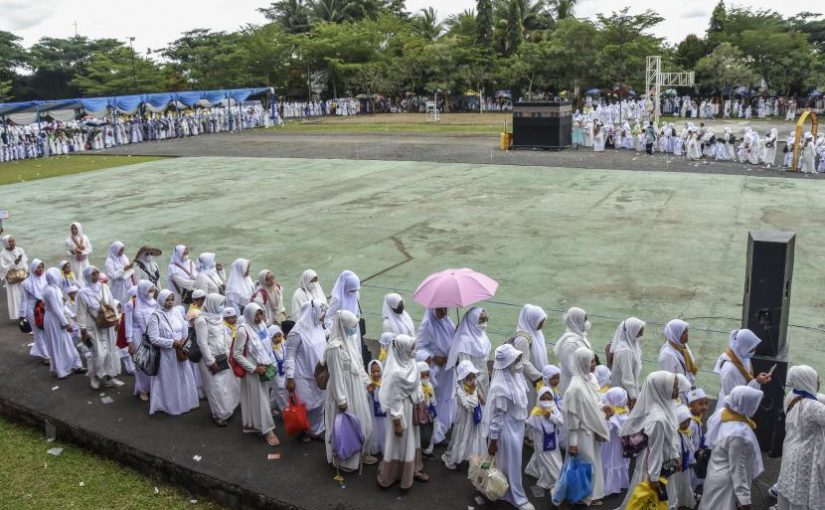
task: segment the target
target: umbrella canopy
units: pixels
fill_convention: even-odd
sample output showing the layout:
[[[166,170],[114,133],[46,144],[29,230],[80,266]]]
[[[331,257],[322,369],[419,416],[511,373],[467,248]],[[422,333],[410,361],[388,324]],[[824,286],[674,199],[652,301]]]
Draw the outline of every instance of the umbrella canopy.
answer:
[[[600,89],[596,88],[592,88],[594,89],[587,90],[585,94],[586,95],[591,96],[595,96],[600,94]]]
[[[820,97],[824,94],[818,90],[814,90],[809,94],[811,98],[812,97]]]
[[[465,307],[469,305],[489,298],[495,295],[498,285],[496,281],[485,275],[467,268],[450,269],[430,275],[421,283],[413,295],[413,300],[427,308],[438,308]]]

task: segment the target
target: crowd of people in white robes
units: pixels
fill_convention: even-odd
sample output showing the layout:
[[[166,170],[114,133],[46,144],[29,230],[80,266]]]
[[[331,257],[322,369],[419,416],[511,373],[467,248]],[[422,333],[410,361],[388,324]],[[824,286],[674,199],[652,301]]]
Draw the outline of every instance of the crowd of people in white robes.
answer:
[[[148,413],[184,414],[206,402],[214,425],[224,428],[239,408],[244,433],[259,435],[271,448],[280,445],[278,417],[299,404],[305,406],[310,427],[298,436],[301,441],[324,440],[327,461],[337,472],[357,473],[363,465],[378,464],[376,478],[382,488],[397,484],[404,490],[429,480],[424,459],[442,462],[448,470],[468,469],[469,463],[487,463],[507,477],[508,488],[501,498],[521,510],[534,508],[525,491],[526,475],[553,500],[565,501],[564,485],[557,483],[575,458],[589,467],[593,480],[585,497],[565,503],[598,506],[606,496],[625,493],[625,505],[643,492],[667,493],[669,509],[731,510],[751,508],[753,480],[764,471],[752,420],[772,373],[754,373],[751,360],[761,340],[750,329],[733,330],[713,369],[722,383],[715,412],[707,418],[708,396],[696,384],[699,363],[690,347],[689,323],[675,318],[664,327],[656,370],[642,379],[642,345],[648,325],[633,316],[619,323],[604,353],[604,364],[594,352],[587,311],[574,306],[560,317],[565,332],[553,343],[543,336],[552,320],[541,307],[526,303],[519,312],[516,330],[495,350],[486,330],[490,316],[482,306],[468,308],[456,327],[445,308],[427,309],[417,329],[401,294],[387,293],[383,302],[379,353],[370,353],[364,342],[365,319],[360,304],[361,281],[354,271],[342,271],[327,295],[315,270],[303,272],[289,302],[286,290],[270,269],[252,270],[253,262],[239,257],[226,271],[212,251],[193,258],[185,245],[174,246],[164,280],[161,276],[158,249],[142,246],[131,260],[122,241],[111,242],[104,258],[97,256],[89,235],[78,222],[71,224],[65,240],[66,259],[55,263],[29,257],[10,234],[2,236],[0,275],[6,290],[9,317],[34,335],[30,355],[43,361],[57,379],[85,372],[93,389],[115,385],[126,374],[134,374],[134,395],[148,404]],[[787,376],[785,452],[775,490],[781,510],[820,509],[825,493],[825,398],[820,393],[820,378],[811,366],[793,366]],[[361,449],[342,453],[333,436],[346,425],[360,431]],[[132,357],[149,344],[160,354],[157,374],[143,373]],[[703,459],[707,462],[704,480],[695,468]],[[202,355],[196,362],[188,354],[195,344]],[[523,470],[523,452],[531,456]]]
[[[188,137],[236,130],[270,127],[274,121],[270,111],[261,104],[257,103],[228,108],[220,107],[189,109],[177,112],[149,113],[142,116],[117,114],[103,118],[87,116],[80,120],[64,121],[53,120],[20,125],[9,122],[0,127],[0,163],[98,150],[123,145]]]

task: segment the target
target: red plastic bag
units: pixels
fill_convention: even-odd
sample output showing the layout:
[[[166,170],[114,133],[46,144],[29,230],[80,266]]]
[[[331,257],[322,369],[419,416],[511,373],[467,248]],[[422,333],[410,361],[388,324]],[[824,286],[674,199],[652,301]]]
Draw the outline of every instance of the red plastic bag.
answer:
[[[304,403],[298,401],[292,396],[290,396],[289,406],[283,410],[282,415],[287,436],[292,436],[309,431],[310,427],[306,407]]]
[[[126,335],[125,318],[125,314],[122,313],[120,322],[118,326],[117,334],[116,339],[116,346],[121,349],[124,349],[128,347],[128,343]]]
[[[44,300],[38,299],[35,304],[34,309],[34,318],[35,326],[40,329],[44,329],[45,307]]]

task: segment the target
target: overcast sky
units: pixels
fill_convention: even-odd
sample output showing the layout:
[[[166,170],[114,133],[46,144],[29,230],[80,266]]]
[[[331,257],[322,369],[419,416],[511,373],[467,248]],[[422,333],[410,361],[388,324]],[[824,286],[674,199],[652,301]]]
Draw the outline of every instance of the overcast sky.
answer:
[[[92,38],[110,37],[125,40],[130,36],[135,36],[135,49],[142,53],[148,48],[157,49],[180,36],[181,32],[195,28],[209,28],[215,30],[234,30],[248,23],[259,24],[265,20],[255,9],[268,4],[265,0],[143,0],[139,2],[116,0],[0,0],[0,30],[10,31],[24,38],[24,45],[29,46],[44,36],[67,37],[75,34],[76,21],[78,34]],[[608,13],[628,4],[632,5],[631,12],[640,12],[651,7],[667,19],[657,27],[656,33],[670,42],[677,42],[690,33],[702,34],[707,26],[710,14],[718,0],[664,1],[656,0],[579,0],[574,13],[579,17],[592,17],[601,12]],[[781,9],[784,16],[803,11],[825,12],[825,6],[814,0],[792,0],[787,3],[770,0],[744,0],[737,2],[726,2],[758,8]],[[475,6],[475,0],[406,0],[407,9],[413,12],[430,5],[436,6],[440,18]]]

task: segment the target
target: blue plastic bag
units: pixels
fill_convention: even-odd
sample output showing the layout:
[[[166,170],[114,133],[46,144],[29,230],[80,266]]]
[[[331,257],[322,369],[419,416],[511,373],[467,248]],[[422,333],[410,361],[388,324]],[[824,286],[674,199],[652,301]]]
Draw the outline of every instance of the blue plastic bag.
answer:
[[[559,479],[553,491],[552,497],[552,501],[554,505],[558,506],[565,501],[572,503],[577,503],[589,497],[592,493],[593,486],[592,477],[593,466],[589,463],[581,461],[577,456],[568,455],[562,468]]]
[[[340,460],[346,460],[362,450],[364,442],[364,438],[359,419],[354,415],[348,412],[339,412],[336,416],[334,421],[333,430],[330,439],[332,447],[333,455]]]

